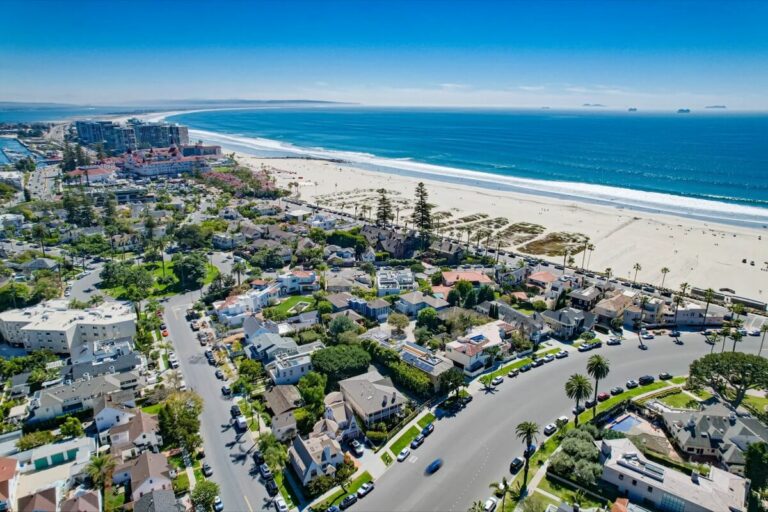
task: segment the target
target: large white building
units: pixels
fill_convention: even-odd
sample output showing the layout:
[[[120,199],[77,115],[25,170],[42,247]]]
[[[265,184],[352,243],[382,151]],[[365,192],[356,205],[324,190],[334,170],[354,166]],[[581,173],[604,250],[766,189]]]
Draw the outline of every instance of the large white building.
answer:
[[[53,300],[23,309],[10,310],[0,314],[0,335],[10,344],[23,346],[27,351],[48,349],[56,353],[77,356],[89,342],[133,337],[136,332],[136,317],[131,305],[115,302],[105,302],[98,306],[86,309],[70,309],[65,300]]]

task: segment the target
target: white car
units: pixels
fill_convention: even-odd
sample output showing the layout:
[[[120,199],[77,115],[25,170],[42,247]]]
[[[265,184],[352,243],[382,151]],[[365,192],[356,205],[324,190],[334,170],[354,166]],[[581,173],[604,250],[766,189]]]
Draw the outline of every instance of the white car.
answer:
[[[556,423],[557,424],[562,425],[566,424],[570,421],[568,417],[566,416],[561,416],[557,418]]]
[[[543,430],[544,434],[548,436],[551,435],[557,431],[557,427],[555,424],[551,423],[545,426]]]
[[[760,329],[752,329],[748,332],[749,336],[760,336],[761,332]]]
[[[213,504],[214,511],[218,512],[222,512],[224,509],[223,503],[220,497],[216,496],[214,500],[214,506]]]
[[[496,509],[497,503],[497,499],[493,497],[489,497],[485,502],[483,506],[483,511],[486,512],[492,512]]]
[[[282,496],[278,496],[274,498],[275,509],[279,512],[288,512],[288,507]]]
[[[492,380],[491,383],[493,386],[497,386],[501,384],[503,381],[503,377],[499,376],[498,376]]]
[[[410,453],[410,449],[406,447],[398,454],[397,459],[400,463],[404,461],[409,457]]]
[[[655,335],[649,332],[647,332],[642,334],[641,333],[641,338],[645,340],[649,340],[654,339]]]

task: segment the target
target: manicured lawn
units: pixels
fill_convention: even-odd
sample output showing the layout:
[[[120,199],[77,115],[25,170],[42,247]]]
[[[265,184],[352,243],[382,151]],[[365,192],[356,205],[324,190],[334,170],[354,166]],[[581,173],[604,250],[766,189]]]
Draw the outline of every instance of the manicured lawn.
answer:
[[[142,406],[142,410],[146,413],[149,414],[158,414],[160,409],[161,409],[163,404],[159,403],[158,404],[154,404],[145,406]]]
[[[559,497],[563,500],[572,503],[573,496],[576,491],[575,487],[551,479],[548,477],[544,477],[537,488]],[[605,505],[605,500],[601,501],[596,500],[593,496],[585,493],[581,504],[581,508],[593,508],[600,507]]]
[[[197,482],[201,482],[205,480],[207,480],[206,479],[200,468],[195,468],[193,471],[195,477],[195,481]]]
[[[546,356],[548,355],[552,355],[556,354],[560,352],[560,348],[555,348],[553,349],[548,350],[541,352],[537,352],[536,354],[537,358],[541,358]]]
[[[529,316],[533,315],[535,311],[533,309],[522,307],[517,307],[513,306],[513,309],[517,310],[519,312],[528,316]]]
[[[118,489],[113,488],[110,493],[106,495],[104,511],[117,511],[124,505],[126,497],[124,492],[118,492]]]
[[[402,449],[408,446],[411,442],[421,431],[415,426],[411,426],[407,431],[400,435],[400,437],[391,445],[390,449],[392,453],[395,457],[399,454]]]
[[[418,421],[418,425],[422,428],[426,427],[429,423],[432,423],[436,419],[435,415],[430,412],[429,412]]]
[[[674,377],[669,381],[673,384],[685,384],[687,380],[687,376],[676,376],[678,377]]]
[[[295,494],[291,486],[289,483],[288,483],[283,470],[283,472],[279,472],[274,475],[276,483],[279,489],[281,494],[285,500],[289,508],[293,508],[295,506],[299,503],[299,499]]]
[[[749,405],[755,409],[759,412],[765,412],[768,405],[768,398],[762,397],[757,396],[747,395],[744,400],[745,405]]]
[[[689,395],[681,391],[659,399],[663,403],[670,407],[678,409],[686,409],[699,410],[699,402],[694,399]]]
[[[285,315],[290,315],[289,310],[294,307],[298,304],[302,302],[306,303],[308,305],[301,311],[306,311],[310,308],[314,306],[315,302],[314,298],[310,296],[304,296],[298,295],[296,296],[290,296],[278,305],[274,306],[274,310],[277,312],[287,314]]]
[[[354,494],[365,483],[372,481],[371,475],[366,471],[354,480],[351,483],[347,488],[348,493],[341,490],[341,489],[332,495],[326,500],[322,504],[319,508],[324,509],[332,505],[337,505],[349,494]]]
[[[383,463],[387,466],[391,465],[393,463],[393,459],[389,452],[384,452],[381,456]]]
[[[642,386],[626,391],[620,395],[614,396],[603,402],[598,403],[597,409],[597,413],[607,410],[624,400],[631,399],[642,394],[648,393],[662,389],[669,386],[666,381],[657,381],[649,385]],[[592,412],[591,409],[586,411],[579,416],[579,422],[584,423],[592,418]]]
[[[518,369],[526,364],[531,363],[531,359],[526,357],[526,358],[521,359],[514,362],[501,368],[490,374],[494,378],[500,376],[506,376],[509,371],[513,369]]]
[[[703,389],[690,389],[692,390],[687,390],[692,393],[702,400],[704,401],[708,400],[714,396],[710,391]]]
[[[166,261],[165,266],[165,275],[172,278],[167,284],[160,284],[157,280],[163,276],[163,271],[160,262],[152,262],[144,263],[143,266],[152,273],[156,281],[152,289],[151,297],[164,297],[174,295],[182,291],[179,287],[179,281],[173,271],[174,265],[174,261]],[[210,264],[206,264],[207,272],[204,280],[204,284],[210,284],[219,272],[218,268]],[[103,290],[111,296],[119,299],[123,298],[126,291],[122,286]]]

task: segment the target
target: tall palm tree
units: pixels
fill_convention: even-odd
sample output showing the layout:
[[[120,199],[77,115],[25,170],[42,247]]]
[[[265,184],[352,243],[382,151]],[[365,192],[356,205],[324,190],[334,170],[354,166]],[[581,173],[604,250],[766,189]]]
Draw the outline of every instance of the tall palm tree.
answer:
[[[467,512],[483,512],[485,511],[484,507],[484,503],[481,501],[475,501],[470,507]]]
[[[93,455],[86,467],[86,472],[91,479],[94,485],[100,489],[105,497],[108,488],[111,486],[113,472],[116,466],[115,459],[108,453]]]
[[[238,283],[238,288],[241,284],[241,274],[247,272],[247,267],[244,261],[237,261],[232,267],[232,272],[233,272],[237,275]]]
[[[721,329],[720,334],[722,338],[723,345],[721,351],[721,353],[723,353],[725,349],[725,342],[728,337],[730,337],[731,333],[730,327],[726,326]]]
[[[587,268],[590,268],[591,256],[595,248],[594,244],[590,243],[589,243],[587,247],[589,254],[587,260]]]
[[[739,329],[735,329],[731,334],[731,338],[733,341],[732,352],[735,352],[737,343],[741,341],[743,337],[743,335],[737,330]]]
[[[679,306],[684,303],[684,299],[681,295],[677,295],[673,298],[673,302],[675,306],[674,317],[673,323],[675,327],[676,329],[677,327],[677,322]]]
[[[495,482],[491,483],[489,487],[493,490],[495,495],[501,495],[501,511],[505,511],[505,502],[507,495],[509,495],[511,491],[510,484],[506,477],[502,477],[502,480],[499,482]]]
[[[604,272],[605,272],[606,276],[606,279],[610,279],[612,276],[612,269],[611,267],[607,267]]]
[[[666,276],[666,274],[670,272],[670,270],[668,267],[664,267],[661,269],[662,277],[662,281],[660,287],[662,289],[664,288],[664,284]]]
[[[764,323],[761,327],[760,330],[762,333],[762,337],[760,347],[758,352],[758,356],[760,356],[762,351],[766,336],[766,333],[768,333],[768,324]]]
[[[593,419],[596,417],[596,410],[598,390],[599,381],[606,378],[608,376],[610,369],[610,362],[602,355],[595,354],[588,359],[587,366],[587,372],[595,380],[594,389],[594,399],[595,404],[592,409],[593,411]]]
[[[740,316],[744,314],[745,310],[743,304],[738,303],[731,305],[731,311],[735,317],[733,320],[733,326],[738,327],[740,323]]]
[[[636,263],[633,265],[633,269],[635,272],[633,280],[633,284],[637,283],[636,282],[637,277],[637,273],[641,270],[642,270],[642,265],[641,267],[640,263]]]
[[[526,421],[517,425],[515,431],[517,438],[523,440],[525,448],[524,455],[525,460],[524,471],[524,477],[521,488],[526,489],[528,481],[529,465],[530,458],[532,454],[529,448],[535,441],[536,437],[539,433],[539,426],[536,422]]]
[[[565,389],[567,397],[576,401],[575,427],[578,427],[578,411],[580,403],[592,394],[593,388],[591,383],[586,376],[579,374],[572,374],[569,378],[565,385]]]
[[[702,331],[706,328],[708,309],[712,300],[714,297],[714,290],[711,288],[709,288],[704,291],[704,296],[706,303],[704,315],[702,321]]]
[[[588,250],[589,244],[589,238],[588,238],[586,239],[585,240],[584,245],[582,253],[582,261],[581,265],[582,271],[585,267],[585,265],[586,255]]]
[[[690,287],[690,286],[687,282],[683,282],[680,286],[680,295],[684,297],[685,296],[687,291]]]
[[[32,231],[32,236],[37,239],[40,245],[41,251],[44,257],[46,257],[45,239],[48,235],[48,230],[44,224],[39,222],[33,226]]]

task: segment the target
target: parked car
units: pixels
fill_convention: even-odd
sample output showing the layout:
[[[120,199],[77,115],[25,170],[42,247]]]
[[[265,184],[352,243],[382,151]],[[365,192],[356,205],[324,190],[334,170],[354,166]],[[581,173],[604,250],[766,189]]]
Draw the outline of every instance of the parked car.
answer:
[[[760,329],[752,329],[748,331],[749,336],[760,336],[761,333]]]
[[[645,340],[650,340],[655,338],[654,334],[649,332],[647,332],[641,334],[641,338]]]
[[[600,392],[597,396],[597,400],[601,402],[606,400],[611,397],[610,396],[609,393],[605,392]]]
[[[219,496],[215,496],[213,507],[215,512],[223,512],[224,508],[223,502]]]
[[[631,379],[627,381],[626,385],[627,389],[632,389],[638,387],[639,384],[638,381],[634,380],[635,379]]]
[[[423,428],[421,432],[424,437],[428,436],[433,432],[434,432],[435,427],[433,423],[431,422],[430,422]]]
[[[569,352],[564,350],[559,352],[554,356],[558,359],[566,358],[569,356]]]
[[[520,372],[525,372],[529,371],[532,367],[532,365],[530,364],[526,364],[519,368]]]
[[[273,479],[273,475],[269,467],[266,463],[264,463],[259,466],[259,472],[264,480],[269,480]]]
[[[610,393],[615,396],[623,393],[624,392],[623,388],[619,386],[615,386],[610,389]]]
[[[344,510],[350,507],[355,504],[358,500],[357,496],[354,494],[350,494],[345,497],[339,505],[340,509]]]
[[[213,472],[212,468],[211,467],[208,463],[204,463],[202,466],[202,471],[204,476],[208,477],[212,476]]]
[[[242,413],[238,405],[236,404],[235,404],[231,406],[230,411],[232,418],[235,418],[241,415]]]
[[[549,436],[550,435],[551,435],[557,431],[557,427],[555,424],[551,423],[545,426],[543,430],[544,434]]]
[[[282,497],[283,496],[276,496],[274,500],[275,508],[277,512],[288,512],[289,509],[285,501]]]
[[[572,409],[573,414],[576,415],[580,414],[586,410],[584,405],[582,404],[579,404],[576,406]]]
[[[524,465],[524,460],[520,457],[516,457],[511,461],[510,466],[510,472],[514,474],[518,472]]]
[[[514,369],[510,371],[509,371],[507,375],[509,378],[513,378],[519,375],[519,371],[518,369]]]
[[[362,498],[366,496],[368,494],[374,489],[374,485],[373,482],[366,482],[358,489],[357,494],[358,498]]]
[[[524,456],[530,457],[536,452],[537,448],[536,444],[531,443],[524,452]]]
[[[644,375],[639,378],[638,381],[640,385],[647,385],[652,383],[656,380],[653,376],[649,375]]]
[[[621,343],[621,339],[617,337],[612,337],[607,341],[607,345],[611,346],[620,345]]]
[[[532,367],[539,367],[543,365],[544,363],[543,359],[539,358],[538,358],[531,363]]]
[[[672,376],[670,373],[666,372],[661,372],[659,375],[659,379],[662,380],[668,380],[672,378]]]
[[[494,512],[496,508],[497,504],[497,499],[493,497],[489,497],[485,502],[483,506],[483,512]]]
[[[230,387],[227,385],[223,385],[221,388],[221,392],[223,396],[230,396],[232,392]]]
[[[588,409],[590,409],[596,406],[597,402],[596,400],[592,399],[588,399],[587,401],[586,399],[584,406]]]
[[[673,330],[669,332],[669,336],[674,337],[679,337],[681,336],[681,332],[677,330]]]
[[[224,379],[224,374],[222,370],[218,369],[215,371],[215,375],[217,379],[222,380]]]
[[[503,377],[499,376],[496,376],[491,382],[491,383],[493,386],[497,386],[501,384],[503,381]]]
[[[543,363],[549,363],[555,360],[555,356],[551,355],[548,355],[541,359],[545,362]]]
[[[269,495],[270,496],[274,497],[275,496],[279,493],[279,489],[275,481],[273,480],[267,480],[265,484],[265,487]]]
[[[397,457],[398,462],[402,462],[404,461],[409,457],[410,453],[410,449],[406,447],[401,450]]]
[[[443,460],[439,458],[433,461],[427,466],[426,471],[427,474],[432,474],[439,470],[442,466],[443,464]]]
[[[262,454],[260,450],[256,449],[253,454],[252,456],[255,464],[259,465],[259,466],[264,463],[264,459]]]
[[[569,422],[569,418],[566,416],[561,416],[559,417],[558,417],[555,423],[558,425],[564,425],[568,423]]]
[[[353,452],[357,457],[361,457],[362,456],[364,452],[364,448],[362,444],[358,441],[357,440],[353,440],[350,444],[351,447]]]
[[[423,443],[425,438],[422,434],[418,434],[413,440],[410,445],[411,449],[416,449],[420,447]]]
[[[589,343],[583,343],[583,344],[579,346],[577,350],[580,352],[586,352],[592,349],[592,345]]]

